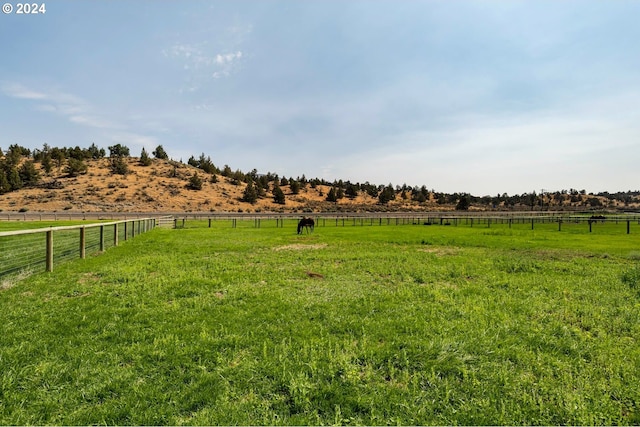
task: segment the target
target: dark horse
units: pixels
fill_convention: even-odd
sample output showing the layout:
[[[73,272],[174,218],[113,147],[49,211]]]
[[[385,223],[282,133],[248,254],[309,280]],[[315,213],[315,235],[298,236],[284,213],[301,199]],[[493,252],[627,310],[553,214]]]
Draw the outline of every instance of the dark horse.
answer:
[[[308,234],[310,230],[312,233],[315,225],[315,221],[311,218],[307,218],[303,217],[299,222],[297,228],[297,234],[301,234],[303,228],[306,228],[307,232]]]

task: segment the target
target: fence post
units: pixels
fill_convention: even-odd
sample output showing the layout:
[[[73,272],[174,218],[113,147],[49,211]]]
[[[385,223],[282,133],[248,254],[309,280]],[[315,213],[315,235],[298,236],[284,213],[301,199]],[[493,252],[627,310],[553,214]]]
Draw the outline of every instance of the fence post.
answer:
[[[114,226],[114,237],[113,235],[114,241],[114,246],[118,246],[118,223],[115,223]]]
[[[80,258],[84,259],[86,256],[86,231],[84,226],[80,228]]]
[[[104,226],[100,226],[100,252],[103,252],[104,250]]]
[[[49,230],[46,234],[46,271],[50,272],[53,271],[53,231]]]
[[[127,241],[128,237],[128,229],[127,224],[128,224],[125,220],[124,225],[124,240]]]
[[[630,234],[630,221],[628,220],[626,221],[627,225],[627,234]]]
[[[558,231],[561,231],[562,219],[560,219],[562,218],[558,219]]]
[[[210,217],[208,220],[208,227],[211,228],[211,221],[212,221]]]

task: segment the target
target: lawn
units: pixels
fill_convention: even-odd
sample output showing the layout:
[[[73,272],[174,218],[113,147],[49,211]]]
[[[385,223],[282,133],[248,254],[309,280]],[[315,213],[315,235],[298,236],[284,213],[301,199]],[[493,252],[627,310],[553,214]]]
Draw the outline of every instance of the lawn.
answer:
[[[233,229],[228,221],[214,221],[210,229],[207,223],[187,222],[186,229],[157,229],[124,242],[101,255],[63,264],[50,273],[35,274],[0,292],[0,424],[256,425],[387,424],[483,425],[640,424],[640,234],[626,234],[622,225],[598,224],[590,234],[586,226],[565,224],[561,233],[554,224],[479,227],[434,225],[317,227],[313,234],[297,236],[293,220],[280,229],[265,221],[259,229],[247,220]]]

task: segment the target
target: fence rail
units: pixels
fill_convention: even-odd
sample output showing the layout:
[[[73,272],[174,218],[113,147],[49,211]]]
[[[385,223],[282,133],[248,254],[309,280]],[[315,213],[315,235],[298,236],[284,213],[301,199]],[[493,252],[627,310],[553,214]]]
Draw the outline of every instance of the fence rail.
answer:
[[[53,271],[54,266],[71,259],[82,258],[105,250],[118,245],[120,241],[125,241],[167,222],[167,218],[142,218],[138,219],[81,225],[43,228],[0,232],[0,279],[5,279],[12,276],[28,275],[32,272],[43,271]]]

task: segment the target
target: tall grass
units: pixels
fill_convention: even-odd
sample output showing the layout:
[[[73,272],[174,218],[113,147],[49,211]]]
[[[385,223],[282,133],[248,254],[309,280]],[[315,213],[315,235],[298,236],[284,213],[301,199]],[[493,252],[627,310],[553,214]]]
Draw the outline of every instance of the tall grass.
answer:
[[[600,233],[565,233],[553,228],[499,227],[317,227],[313,234],[297,236],[293,222],[284,228],[240,226],[234,229],[222,220],[212,225],[174,230],[156,229],[94,258],[67,263],[49,274],[35,275],[0,293],[0,424],[241,424],[245,425],[396,424],[640,424],[640,295],[637,290],[638,236],[599,229]]]

